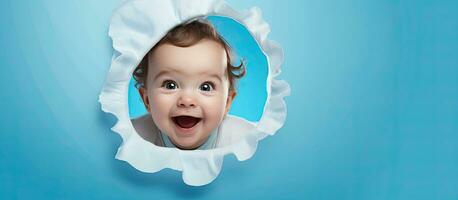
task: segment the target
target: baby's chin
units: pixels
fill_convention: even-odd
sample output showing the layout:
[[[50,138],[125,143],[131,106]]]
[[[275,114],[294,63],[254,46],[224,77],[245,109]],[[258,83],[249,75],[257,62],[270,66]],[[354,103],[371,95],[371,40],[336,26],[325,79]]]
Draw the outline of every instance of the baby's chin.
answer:
[[[194,150],[200,147],[203,143],[203,142],[187,141],[180,140],[175,142],[174,141],[174,145],[178,148],[184,150]]]
[[[194,136],[190,137],[177,137],[177,134],[173,135],[171,139],[174,145],[181,149],[186,150],[191,150],[199,148],[207,140],[208,136],[208,134],[200,133],[202,134],[198,133]]]

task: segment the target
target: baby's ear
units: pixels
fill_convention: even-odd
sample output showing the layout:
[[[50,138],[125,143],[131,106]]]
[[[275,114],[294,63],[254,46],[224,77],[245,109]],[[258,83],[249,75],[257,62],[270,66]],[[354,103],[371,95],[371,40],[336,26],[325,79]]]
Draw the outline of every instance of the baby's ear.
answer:
[[[225,112],[224,116],[226,116],[230,109],[234,98],[235,98],[236,94],[236,91],[232,90],[229,90],[229,93],[227,99],[226,105]]]
[[[146,89],[143,87],[139,87],[138,90],[144,104],[144,105],[148,112],[150,112],[150,106],[148,97]]]

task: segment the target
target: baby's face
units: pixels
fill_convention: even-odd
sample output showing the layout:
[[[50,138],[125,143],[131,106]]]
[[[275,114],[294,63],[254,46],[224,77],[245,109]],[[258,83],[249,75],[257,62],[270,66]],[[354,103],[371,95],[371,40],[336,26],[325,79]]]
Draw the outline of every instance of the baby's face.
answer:
[[[205,39],[192,46],[183,48],[168,44],[164,44],[156,48],[149,56],[147,83],[146,89],[140,89],[140,93],[147,108],[155,123],[161,131],[168,135],[172,142],[177,146],[183,149],[193,149],[197,148],[204,143],[211,132],[217,128],[229,110],[235,93],[228,91],[229,85],[228,76],[226,72],[227,63],[226,52],[222,45],[214,41]]]

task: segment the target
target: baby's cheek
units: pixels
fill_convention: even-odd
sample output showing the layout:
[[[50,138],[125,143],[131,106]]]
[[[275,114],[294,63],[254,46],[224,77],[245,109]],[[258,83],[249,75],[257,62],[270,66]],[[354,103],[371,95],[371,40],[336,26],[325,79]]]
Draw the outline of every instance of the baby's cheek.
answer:
[[[152,93],[150,97],[151,103],[150,101],[151,107],[151,114],[154,120],[158,123],[163,123],[164,120],[168,119],[170,107],[171,107],[171,100],[164,95]]]
[[[169,94],[164,94],[160,92],[152,92],[151,94],[150,92],[149,98],[152,102],[150,103],[153,104],[154,107],[159,108],[169,107],[172,103],[174,98],[174,96]]]
[[[226,102],[225,102],[223,98],[219,97],[215,98],[214,98],[205,105],[206,114],[212,119],[219,121],[223,118],[225,107]]]

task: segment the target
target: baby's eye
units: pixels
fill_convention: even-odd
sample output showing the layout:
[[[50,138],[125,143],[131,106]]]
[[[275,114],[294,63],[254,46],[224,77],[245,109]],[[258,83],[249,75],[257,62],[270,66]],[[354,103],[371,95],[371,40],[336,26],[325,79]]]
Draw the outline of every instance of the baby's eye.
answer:
[[[214,84],[210,82],[206,82],[202,84],[201,83],[200,90],[208,92],[214,90]]]
[[[178,88],[178,85],[176,84],[177,83],[171,80],[166,80],[162,83],[161,87],[165,87],[164,88],[169,90],[173,90]]]

